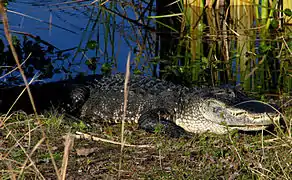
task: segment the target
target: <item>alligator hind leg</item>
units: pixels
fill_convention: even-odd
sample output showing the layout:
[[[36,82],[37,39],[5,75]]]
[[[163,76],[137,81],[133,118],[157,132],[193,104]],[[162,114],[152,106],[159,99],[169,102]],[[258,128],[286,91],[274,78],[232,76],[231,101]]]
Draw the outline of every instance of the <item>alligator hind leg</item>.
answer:
[[[159,132],[168,136],[176,138],[183,137],[188,137],[188,133],[182,128],[170,120],[168,119],[171,119],[171,114],[166,110],[168,109],[161,108],[158,108],[147,111],[141,115],[138,121],[139,124],[139,128],[143,129],[148,132],[153,133],[157,130]]]

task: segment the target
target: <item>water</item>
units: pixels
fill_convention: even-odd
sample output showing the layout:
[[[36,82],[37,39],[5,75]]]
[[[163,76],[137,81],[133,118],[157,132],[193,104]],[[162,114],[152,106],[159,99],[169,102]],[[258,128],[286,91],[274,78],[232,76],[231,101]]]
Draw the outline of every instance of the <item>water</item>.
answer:
[[[99,51],[90,50],[84,53],[80,53],[76,49],[69,51],[70,57],[68,58],[69,62],[80,64],[80,65],[71,67],[70,71],[74,72],[73,76],[80,72],[86,72],[84,74],[101,73],[100,68],[101,64],[108,62],[109,59],[113,59],[118,62],[115,71],[118,72],[125,72],[125,63],[130,49],[123,39],[122,35],[118,31],[114,32],[114,40],[113,44],[105,44],[105,35],[104,28],[95,29],[84,32],[88,23],[92,24],[93,19],[89,19],[92,11],[92,6],[87,5],[93,1],[84,1],[68,3],[64,3],[61,1],[40,1],[28,0],[26,1],[17,1],[14,3],[9,3],[8,10],[8,16],[11,30],[31,34],[35,36],[39,36],[42,40],[46,41],[60,50],[75,48],[77,48],[79,44],[82,49],[86,46],[87,40],[91,39],[96,41],[97,38],[101,46],[100,47]],[[84,62],[86,58],[97,57],[99,66],[95,71],[89,71]],[[54,75],[53,80],[65,78],[65,73]],[[69,67],[68,63],[65,63],[64,68],[68,68]],[[13,35],[21,36],[20,34],[14,33]],[[75,58],[74,56],[76,52],[77,56]],[[97,15],[95,11],[94,15]]]

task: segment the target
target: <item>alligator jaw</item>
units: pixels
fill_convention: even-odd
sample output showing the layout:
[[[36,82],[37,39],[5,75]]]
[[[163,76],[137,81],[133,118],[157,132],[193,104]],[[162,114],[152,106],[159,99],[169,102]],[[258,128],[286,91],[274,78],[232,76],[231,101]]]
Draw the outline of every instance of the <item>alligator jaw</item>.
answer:
[[[239,126],[235,126],[229,125],[228,128],[236,130],[247,131],[258,131],[266,129],[271,125],[249,125]]]
[[[280,115],[278,114],[265,114],[264,116],[260,117],[254,118],[254,123],[241,125],[235,124],[237,125],[229,124],[228,127],[230,127],[231,129],[235,129],[245,131],[256,131],[263,130],[274,124],[278,124],[280,120]],[[257,122],[257,118],[260,120],[258,121]],[[252,116],[251,117],[252,119]]]

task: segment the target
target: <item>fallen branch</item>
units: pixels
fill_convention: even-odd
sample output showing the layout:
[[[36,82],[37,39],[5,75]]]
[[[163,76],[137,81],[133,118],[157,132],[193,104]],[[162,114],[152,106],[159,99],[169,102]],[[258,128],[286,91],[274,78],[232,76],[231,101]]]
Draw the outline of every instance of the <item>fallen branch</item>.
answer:
[[[88,134],[80,132],[76,132],[76,134],[74,135],[76,139],[86,139],[96,141],[100,141],[109,143],[119,145],[121,145],[121,142],[118,142],[106,139],[101,138]],[[155,146],[149,145],[134,145],[128,144],[124,143],[126,144],[122,144],[127,147],[144,148],[155,148]]]

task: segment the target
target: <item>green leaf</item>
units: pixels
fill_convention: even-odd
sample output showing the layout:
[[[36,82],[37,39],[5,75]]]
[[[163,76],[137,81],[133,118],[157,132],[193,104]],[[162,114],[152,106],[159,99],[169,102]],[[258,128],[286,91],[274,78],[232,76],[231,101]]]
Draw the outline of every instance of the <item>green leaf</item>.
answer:
[[[135,68],[133,72],[133,74],[139,75],[143,73],[138,69]]]
[[[272,28],[277,29],[279,26],[279,21],[275,19],[273,19],[272,18],[271,23]]]
[[[289,17],[291,17],[292,15],[292,10],[287,8],[284,10],[284,14]]]
[[[87,48],[91,49],[92,50],[96,48],[97,46],[97,42],[93,40],[89,41],[87,43]]]
[[[107,74],[111,72],[112,67],[110,63],[104,63],[103,65],[102,63],[101,71],[103,74]]]
[[[90,59],[86,60],[85,64],[87,65],[90,70],[94,71],[95,70],[97,66],[97,62],[96,58],[88,58]]]

